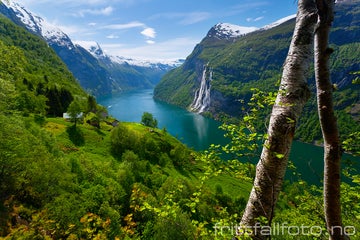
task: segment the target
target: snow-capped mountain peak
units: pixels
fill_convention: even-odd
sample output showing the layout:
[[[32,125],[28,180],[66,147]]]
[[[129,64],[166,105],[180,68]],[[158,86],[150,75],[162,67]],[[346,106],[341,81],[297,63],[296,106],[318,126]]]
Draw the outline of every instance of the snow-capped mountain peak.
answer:
[[[105,58],[107,57],[100,45],[97,42],[93,41],[73,41],[75,45],[77,45],[85,49],[90,53],[96,58]]]
[[[232,24],[228,23],[218,23],[209,31],[208,36],[209,37],[216,37],[222,39],[227,39],[239,37],[251,32],[258,30],[258,28],[254,27],[246,27]]]
[[[260,30],[267,30],[275,27],[278,26],[283,23],[296,17],[296,14],[295,14],[280,19],[272,23],[260,28],[254,27],[248,27],[227,23],[219,23],[217,24],[213,27],[211,29],[208,33],[207,37],[215,37],[219,39],[231,39],[240,37],[252,32]]]
[[[93,55],[95,58],[100,59],[107,59],[112,61],[110,62],[121,64],[126,64],[143,67],[148,67],[152,68],[156,67],[160,65],[167,65],[172,67],[176,67],[182,64],[184,60],[178,60],[180,59],[174,60],[150,60],[138,59],[128,58],[120,56],[111,55],[104,52],[100,45],[97,42],[93,41],[74,41],[74,44],[79,46],[83,48]]]
[[[169,60],[151,60],[137,59],[129,58],[118,56],[111,55],[109,56],[112,61],[117,63],[120,64],[127,64],[141,67],[145,67],[156,68],[159,66],[165,65],[169,67],[176,67],[181,65],[184,61],[183,59]]]
[[[1,1],[8,9],[13,11],[14,13],[21,21],[26,27],[27,29],[36,34],[43,37],[49,44],[55,43],[59,45],[67,47],[70,49],[75,48],[71,41],[69,37],[62,31],[57,27],[44,20],[44,19],[32,13],[26,9],[18,3],[13,1]]]

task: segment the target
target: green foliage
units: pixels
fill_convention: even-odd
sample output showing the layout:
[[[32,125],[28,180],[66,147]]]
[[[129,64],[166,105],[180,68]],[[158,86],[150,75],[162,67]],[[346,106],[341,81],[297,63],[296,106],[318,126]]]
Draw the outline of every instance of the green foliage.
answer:
[[[67,69],[65,65],[48,45],[40,38],[15,25],[9,20],[3,17],[0,18],[1,23],[0,32],[0,40],[7,46],[18,49],[21,53],[19,54],[15,51],[11,51],[13,55],[10,62],[8,62],[9,66],[14,65],[20,66],[17,71],[12,71],[12,75],[17,77],[15,78],[25,77],[34,85],[41,82],[44,78],[46,84],[52,84],[48,87],[53,87],[55,83],[71,90],[73,94],[83,94],[83,91],[69,71]],[[27,59],[25,61],[20,59],[24,57]],[[19,59],[22,61],[19,64]],[[18,79],[21,81],[24,79]],[[46,82],[47,78],[49,82]]]
[[[85,144],[85,142],[84,135],[82,131],[76,127],[76,121],[75,119],[75,124],[73,126],[69,126],[66,131],[69,137],[69,140],[76,146],[81,146]]]
[[[154,164],[159,164],[163,166],[170,164],[170,165],[182,168],[186,167],[190,162],[192,158],[189,150],[183,145],[171,138],[167,133],[157,129],[150,129],[139,124],[120,123],[111,133],[111,146],[112,152],[116,158],[122,158],[122,155],[128,151],[136,152],[141,158],[145,159]]]
[[[132,129],[128,128],[125,124],[120,123],[112,132],[111,140],[112,152],[113,152],[115,156],[120,157],[127,150],[134,150],[138,148],[140,143],[140,138],[137,132]]]
[[[141,123],[145,126],[152,127],[152,128],[156,128],[158,124],[157,119],[154,118],[152,114],[148,112],[144,112],[141,119]]]
[[[343,147],[345,151],[352,153],[355,155],[360,156],[360,131],[352,133],[349,136],[348,134],[348,138],[343,141]]]
[[[223,151],[228,154],[234,154],[239,157],[253,157],[258,155],[262,147],[261,143],[266,139],[265,129],[263,128],[268,124],[264,124],[264,120],[267,121],[270,112],[270,108],[274,104],[277,92],[266,93],[258,89],[250,89],[253,93],[251,97],[249,102],[248,107],[243,106],[243,111],[247,111],[247,112],[239,123],[240,124],[224,124],[220,127],[227,132],[226,133],[225,136],[231,139],[230,143],[222,147]],[[262,123],[258,124],[261,118]]]
[[[274,231],[278,231],[280,234],[275,239],[293,239],[294,235],[294,229],[298,228],[300,231],[299,239],[328,239],[328,236],[322,210],[323,209],[322,190],[314,186],[310,186],[300,180],[299,182],[288,185],[279,198],[276,215],[273,222],[280,224]],[[354,206],[353,201],[360,201],[360,195],[358,195],[360,184],[350,185],[342,182],[341,189],[342,194],[341,196],[343,225],[349,232],[351,238],[356,239],[360,236],[358,231],[359,227],[359,210],[356,204]],[[283,231],[281,231],[281,223],[286,225]],[[356,179],[356,175],[350,177]]]
[[[96,113],[98,108],[98,107],[95,97],[91,95],[88,95],[87,100],[87,106],[86,111],[87,113],[91,112]]]
[[[48,111],[49,116],[50,115],[57,116],[61,117],[63,113],[65,113],[70,104],[73,100],[73,97],[70,91],[66,89],[62,88],[59,91],[57,87],[51,89],[47,89],[45,95],[48,99],[47,104],[49,108]]]
[[[23,51],[19,48],[15,46],[8,46],[1,41],[0,42],[0,53],[2,57],[0,61],[0,66],[2,70],[0,74],[1,78],[8,79],[12,81],[13,82],[17,79],[21,78],[24,73],[23,67],[26,63],[27,65],[27,60],[25,58]]]
[[[83,109],[82,105],[79,100],[76,99],[71,102],[67,109],[67,113],[69,114],[71,121],[75,122],[74,123],[75,128],[76,126],[77,120],[82,118],[83,110]]]
[[[75,128],[82,133],[84,142],[81,146],[71,140],[71,135],[67,130],[74,127],[64,120],[47,118],[42,126],[33,123],[32,118],[28,118],[29,124],[16,120],[4,118],[0,119],[5,128],[1,132],[1,140],[5,145],[1,152],[1,167],[7,175],[2,175],[1,193],[8,193],[2,196],[1,202],[7,202],[1,210],[4,221],[1,235],[16,238],[26,237],[31,238],[83,238],[96,237],[110,239],[141,236],[145,239],[155,239],[161,235],[167,239],[186,238],[197,238],[203,235],[210,236],[211,225],[204,223],[217,215],[216,204],[225,204],[235,212],[239,208],[234,208],[235,200],[229,197],[227,187],[222,194],[213,195],[213,191],[206,184],[204,177],[200,186],[196,175],[201,175],[203,170],[213,165],[195,159],[190,150],[163,131],[159,130],[150,131],[144,126],[137,124],[121,124],[110,132],[97,130],[86,124],[80,124]],[[125,131],[130,131],[137,136],[139,142],[128,146],[116,161],[110,153],[111,138],[118,138]],[[3,227],[12,220],[12,216],[27,222],[26,228],[20,220],[9,229]],[[26,158],[18,154],[21,152],[26,153]],[[221,181],[234,181],[231,177]],[[160,159],[165,159],[160,168]],[[245,191],[249,190],[251,184],[248,184]],[[39,150],[33,147],[34,141]],[[11,161],[7,157],[14,156]],[[91,146],[96,143],[96,149]],[[206,179],[212,179],[209,174]],[[18,205],[23,205],[20,211]],[[35,151],[33,156],[30,151]]]
[[[16,96],[15,93],[15,85],[12,83],[6,80],[0,78],[0,86],[1,84],[0,93],[0,112],[3,113],[15,108],[15,106],[14,101]]]
[[[2,81],[6,81],[6,89],[0,91],[7,91],[7,103],[10,103],[7,108],[16,109],[26,114],[30,113],[49,114],[56,116],[62,116],[75,96],[85,96],[85,92],[80,87],[73,76],[67,69],[65,65],[44,41],[40,38],[29,33],[25,30],[15,25],[9,20],[0,16],[0,53],[2,57],[0,61],[0,69],[1,67],[0,77]],[[8,92],[11,88],[16,88],[16,94]]]
[[[185,239],[195,239],[195,227],[190,219],[188,215],[182,212],[174,212],[174,216],[170,216],[158,217],[155,221],[153,228],[153,233],[152,238],[146,238],[149,239],[166,239],[170,240]]]

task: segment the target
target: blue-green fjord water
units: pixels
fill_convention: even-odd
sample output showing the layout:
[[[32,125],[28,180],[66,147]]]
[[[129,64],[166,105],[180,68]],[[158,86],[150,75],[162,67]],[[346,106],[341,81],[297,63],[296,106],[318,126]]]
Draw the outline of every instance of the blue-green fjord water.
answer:
[[[159,101],[153,99],[153,89],[148,89],[144,90],[140,90],[125,92],[103,97],[97,99],[98,103],[108,108],[109,113],[120,121],[131,122],[140,122],[143,112],[150,112],[158,121],[158,126],[160,129],[165,128],[171,134],[187,145],[189,147],[199,151],[207,149],[210,144],[225,144],[228,140],[224,138],[224,132],[219,129],[220,123],[214,120],[195,113],[189,112],[182,108]],[[319,185],[321,184],[323,168],[323,148],[309,144],[295,141],[292,146],[290,160],[295,164],[298,173],[300,173],[303,179],[312,184]],[[360,159],[346,154],[342,157],[344,161],[350,160],[357,163],[357,167],[359,170]],[[286,177],[290,181],[292,177],[292,172],[289,170]],[[257,159],[254,159],[252,163],[256,163]]]
[[[176,106],[159,101],[153,100],[153,89],[146,89],[121,93],[97,99],[100,104],[108,108],[109,113],[120,121],[131,122],[140,122],[143,112],[150,112],[158,121],[158,126],[160,129],[165,128],[171,134],[180,140],[188,146],[196,150],[204,150],[212,143],[224,143],[225,141],[223,136],[224,132],[218,129],[220,123],[211,119],[207,118],[195,113],[189,112]]]

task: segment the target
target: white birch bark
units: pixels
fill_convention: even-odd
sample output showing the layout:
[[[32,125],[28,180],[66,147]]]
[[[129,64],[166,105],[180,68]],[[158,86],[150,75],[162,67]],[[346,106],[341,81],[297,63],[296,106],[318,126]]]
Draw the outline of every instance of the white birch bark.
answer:
[[[313,50],[314,30],[317,19],[317,11],[315,1],[311,0],[299,0],[295,28],[287,57],[285,61],[279,92],[274,107],[273,107],[268,130],[268,138],[265,142],[260,159],[256,168],[256,175],[251,193],[244,213],[242,217],[238,234],[241,235],[245,229],[250,231],[254,239],[265,239],[269,237],[260,233],[257,222],[260,217],[265,217],[266,221],[265,225],[271,226],[271,222],[274,215],[274,209],[279,193],[281,189],[286,169],[291,146],[293,139],[296,125],[304,105],[308,99],[310,94],[307,84],[307,75],[312,57]]]

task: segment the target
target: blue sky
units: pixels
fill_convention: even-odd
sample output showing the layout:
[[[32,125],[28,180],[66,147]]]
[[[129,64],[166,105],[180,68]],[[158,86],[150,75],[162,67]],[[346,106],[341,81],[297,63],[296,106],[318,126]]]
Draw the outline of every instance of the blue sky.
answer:
[[[220,22],[246,26],[262,27],[279,19],[296,13],[297,0],[56,0],[17,0],[28,9],[53,24],[59,27],[75,41],[97,41],[108,54],[133,58],[148,59],[171,59],[186,58],[206,34],[211,27]]]

